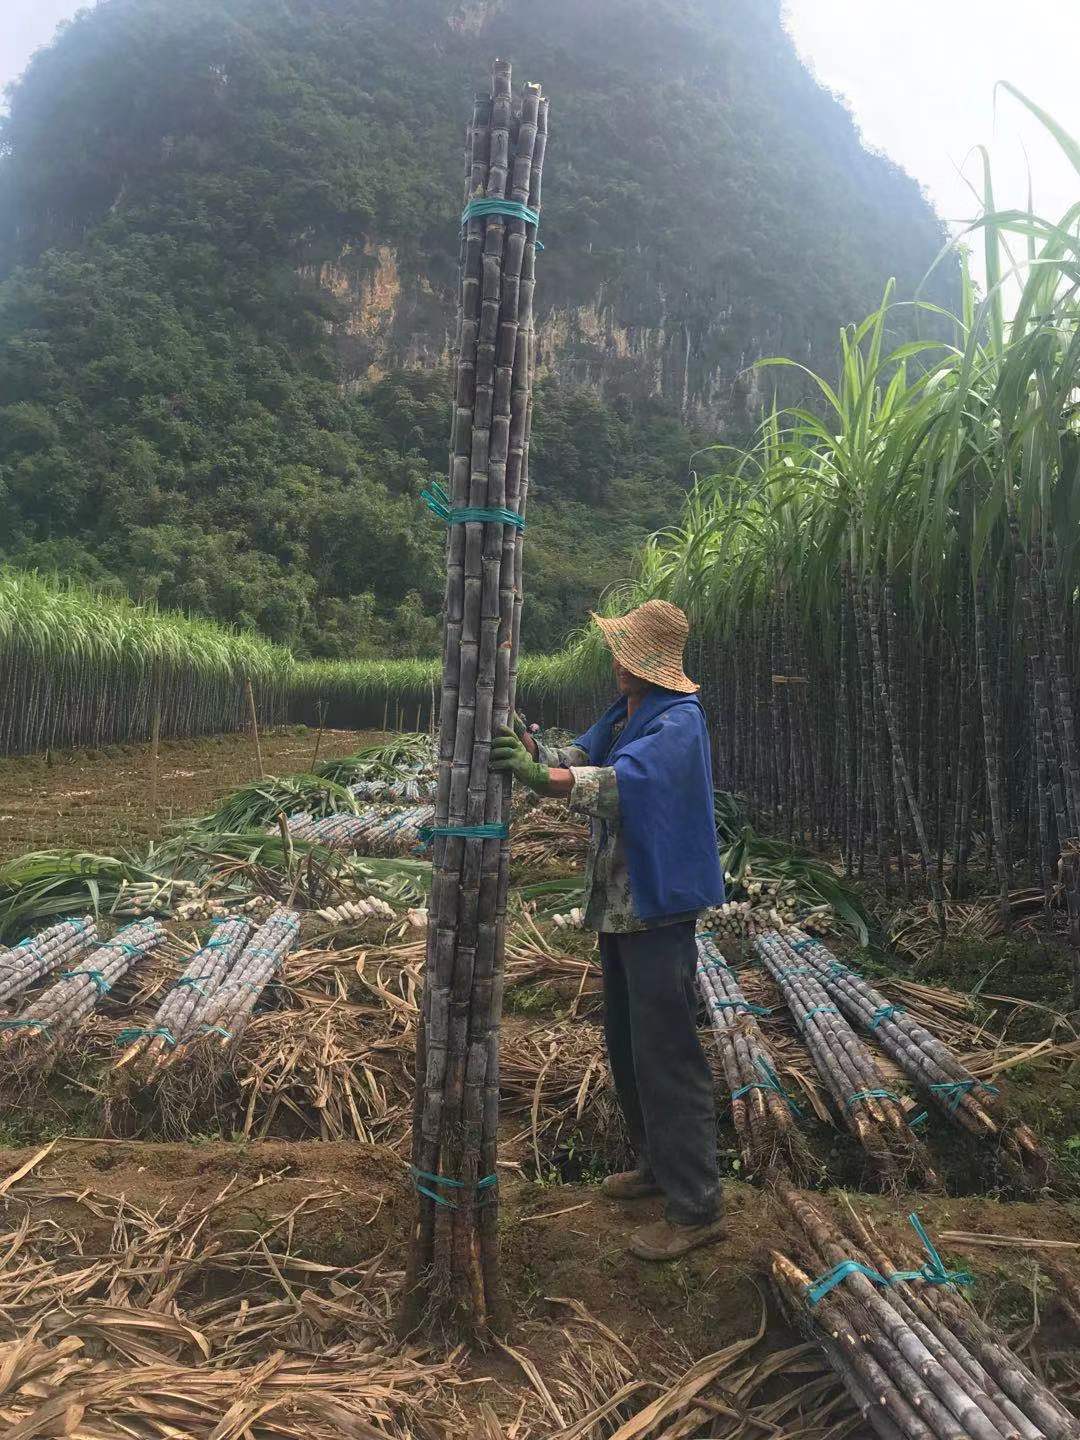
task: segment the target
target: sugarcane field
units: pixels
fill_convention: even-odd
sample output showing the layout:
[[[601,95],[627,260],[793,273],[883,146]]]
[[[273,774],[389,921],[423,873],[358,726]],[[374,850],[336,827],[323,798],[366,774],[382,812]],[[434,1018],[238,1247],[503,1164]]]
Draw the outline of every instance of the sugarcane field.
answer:
[[[843,0],[309,0],[64,0],[52,12],[18,0],[0,47],[0,758],[0,1438],[13,1440],[1080,1440],[1080,117],[1070,77],[1080,22],[1061,15],[1056,57],[995,2],[979,34],[997,84],[941,70],[919,33],[969,38],[968,20],[916,0],[901,20]]]

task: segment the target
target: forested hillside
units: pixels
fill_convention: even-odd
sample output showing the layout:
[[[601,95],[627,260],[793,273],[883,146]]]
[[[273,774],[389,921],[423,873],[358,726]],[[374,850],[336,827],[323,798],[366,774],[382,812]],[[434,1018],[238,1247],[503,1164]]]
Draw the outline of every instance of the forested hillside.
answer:
[[[762,354],[832,355],[838,325],[872,307],[890,273],[910,294],[938,250],[940,229],[912,181],[860,147],[848,115],[801,69],[772,0],[275,0],[100,0],[33,61],[0,128],[0,559],[68,573],[249,626],[311,654],[417,653],[436,644],[441,535],[417,497],[444,459],[463,127],[473,90],[496,53],[545,83],[555,117],[538,299],[542,368],[534,441],[526,643],[552,649],[604,584],[620,575],[643,533],[675,517],[692,452],[711,437],[744,437],[766,392],[748,366]]]

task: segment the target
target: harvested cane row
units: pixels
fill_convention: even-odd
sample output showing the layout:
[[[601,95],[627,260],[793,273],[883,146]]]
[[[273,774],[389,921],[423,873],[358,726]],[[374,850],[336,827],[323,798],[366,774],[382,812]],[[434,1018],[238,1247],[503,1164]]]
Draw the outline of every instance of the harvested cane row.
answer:
[[[878,1044],[948,1118],[978,1137],[1001,1141],[1004,1158],[1043,1182],[1049,1177],[1050,1161],[1029,1127],[1018,1124],[1006,1125],[996,1088],[975,1078],[949,1047],[912,1019],[903,1007],[892,1004],[856,972],[841,964],[827,948],[797,929],[779,938],[795,963],[805,965],[846,1015],[871,1033]]]
[[[786,1214],[794,1221],[791,1246],[799,1263],[780,1251],[773,1254],[773,1277],[788,1309],[823,1350],[862,1414],[884,1440],[1049,1440],[1079,1440],[1080,1425],[1046,1386],[977,1315],[955,1287],[968,1277],[946,1270],[928,1237],[918,1228],[927,1254],[913,1260],[912,1254],[896,1252],[899,1263],[865,1227],[855,1220],[856,1238],[843,1234],[805,1195],[785,1184],[777,1190]]]
[[[367,810],[358,815],[337,814],[315,819],[308,815],[295,816],[289,823],[289,831],[292,838],[320,844],[332,849],[347,850],[369,854],[407,854],[421,844],[421,831],[433,823],[435,812],[434,805],[422,804],[404,811]]]
[[[715,1034],[731,1101],[732,1119],[740,1143],[744,1164],[748,1174],[764,1175],[779,1163],[798,1175],[808,1175],[813,1168],[809,1152],[792,1119],[797,1109],[778,1079],[774,1061],[755,1018],[762,1008],[748,1002],[732,970],[710,937],[698,935],[697,981]]]
[[[873,1056],[844,1019],[813,972],[775,931],[757,937],[753,945],[771,977],[776,981],[815,1066],[852,1134],[887,1181],[895,1184],[914,1172],[924,1185],[935,1187],[939,1184],[921,1144],[910,1126],[901,1099],[888,1089]]]
[[[0,1021],[0,1044],[7,1046],[36,1037],[51,1044],[73,1031],[95,1008],[98,1003],[131,968],[133,964],[166,940],[166,932],[157,921],[137,921],[122,929],[114,939],[100,945],[79,962],[79,967],[68,971],[46,990],[19,1016]]]
[[[57,924],[5,951],[0,951],[0,1002],[6,1002],[22,994],[41,978],[57,969],[63,964],[72,965],[92,948],[97,938],[97,928],[92,918],[88,916]]]

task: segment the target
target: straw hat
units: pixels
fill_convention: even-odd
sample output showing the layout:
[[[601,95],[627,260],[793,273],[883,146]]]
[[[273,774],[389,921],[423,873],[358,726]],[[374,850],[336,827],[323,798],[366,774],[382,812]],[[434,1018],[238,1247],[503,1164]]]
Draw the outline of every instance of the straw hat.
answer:
[[[683,672],[683,656],[689,633],[687,615],[678,607],[664,600],[651,600],[621,617],[608,618],[592,613],[592,618],[600,629],[614,657],[625,670],[660,687],[681,693],[695,693],[700,688]]]

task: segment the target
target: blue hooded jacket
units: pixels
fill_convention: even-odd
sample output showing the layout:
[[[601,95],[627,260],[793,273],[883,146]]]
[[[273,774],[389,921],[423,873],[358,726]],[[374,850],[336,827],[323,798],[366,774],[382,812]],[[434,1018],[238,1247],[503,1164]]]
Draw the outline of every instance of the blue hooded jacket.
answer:
[[[614,767],[618,789],[623,840],[635,912],[640,920],[652,920],[701,910],[724,902],[724,884],[717,843],[710,748],[703,709],[697,696],[651,688],[617,738],[613,728],[627,717],[628,700],[621,696],[596,723],[573,743],[587,753],[591,765]]]

